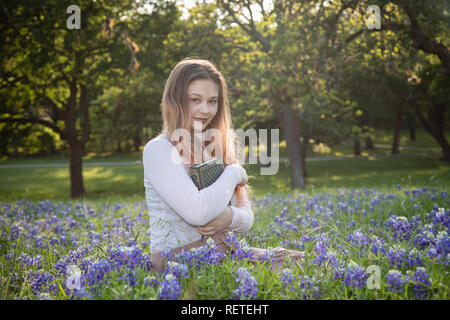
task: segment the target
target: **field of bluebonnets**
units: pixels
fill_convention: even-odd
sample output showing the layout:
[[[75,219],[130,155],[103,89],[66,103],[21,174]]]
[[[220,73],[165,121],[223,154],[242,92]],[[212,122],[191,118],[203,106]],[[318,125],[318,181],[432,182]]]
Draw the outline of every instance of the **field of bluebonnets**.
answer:
[[[227,241],[234,242],[238,249],[230,254],[219,264],[220,253],[212,242],[201,248],[173,256],[165,255],[170,261],[165,273],[158,276],[149,273],[150,257],[148,230],[149,222],[144,202],[91,205],[87,202],[67,203],[47,201],[37,202],[21,201],[0,204],[0,223],[1,233],[0,254],[1,299],[449,299],[450,263],[450,200],[447,191],[434,188],[406,189],[398,184],[394,193],[376,189],[334,189],[330,192],[267,195],[253,200],[253,208],[256,215],[253,228],[244,238],[239,234],[229,234]],[[254,265],[248,261],[251,246],[269,249],[280,245],[286,248],[305,251],[306,256],[301,269],[285,269],[271,273],[269,266],[275,258],[269,251],[264,259]]]

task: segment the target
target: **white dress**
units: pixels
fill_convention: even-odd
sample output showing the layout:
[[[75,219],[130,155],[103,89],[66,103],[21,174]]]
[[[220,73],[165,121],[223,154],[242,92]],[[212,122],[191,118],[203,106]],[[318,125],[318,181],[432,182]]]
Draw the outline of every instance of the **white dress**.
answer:
[[[189,243],[201,239],[202,235],[196,230],[196,226],[203,226],[220,215],[226,208],[231,198],[231,208],[233,212],[233,219],[228,229],[238,232],[248,232],[254,222],[254,217],[249,200],[240,207],[236,207],[236,199],[234,195],[234,190],[241,178],[239,170],[233,165],[226,166],[222,174],[212,185],[199,191],[188,174],[188,167],[184,165],[178,151],[166,137],[164,133],[147,142],[143,152],[144,181],[146,201],[150,222],[150,247],[151,253],[163,252]],[[248,200],[247,194],[245,193],[246,200]]]

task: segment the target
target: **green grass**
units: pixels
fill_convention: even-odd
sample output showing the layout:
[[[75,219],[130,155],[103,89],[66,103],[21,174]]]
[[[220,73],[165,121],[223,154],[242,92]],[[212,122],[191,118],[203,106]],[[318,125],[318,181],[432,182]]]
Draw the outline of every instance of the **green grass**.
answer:
[[[435,159],[417,158],[392,158],[376,158],[371,160],[362,158],[339,160],[307,161],[307,176],[305,192],[330,188],[353,188],[365,187],[372,188],[376,187],[388,189],[394,188],[398,184],[406,186],[447,186],[450,179],[450,164]],[[69,199],[70,189],[69,169],[64,167],[42,168],[0,168],[0,201],[12,201],[24,198],[34,201],[46,199],[64,201]],[[83,176],[88,200],[129,199],[144,199],[143,170],[141,165],[117,166],[110,166],[86,166],[83,170]],[[246,165],[254,195],[258,197],[265,195],[269,192],[274,193],[278,192],[286,193],[291,191],[288,167],[284,163],[280,163],[279,172],[275,175],[261,175],[259,165]]]
[[[450,178],[450,164],[434,159],[412,158],[388,158],[374,159],[354,158],[356,159],[312,161],[306,163],[307,174],[305,191],[317,191],[332,188],[374,188],[393,189],[398,183],[405,186],[441,186],[448,185]],[[254,166],[248,168],[248,173],[256,177],[250,181],[257,196],[264,195],[270,192],[290,192],[289,168],[282,163],[278,174],[273,176],[263,176],[259,175],[259,170]]]
[[[402,131],[400,145],[404,147],[426,148],[423,150],[401,150],[400,155],[390,157],[390,148],[377,148],[373,150],[363,150],[362,154],[366,158],[353,158],[352,144],[348,142],[332,148],[330,153],[314,152],[313,145],[309,144],[308,158],[334,155],[347,157],[343,160],[307,161],[306,168],[308,174],[304,191],[309,192],[324,189],[341,187],[346,188],[373,187],[392,189],[398,184],[409,186],[447,186],[450,179],[450,164],[438,160],[441,153],[434,139],[423,130],[416,130],[417,142],[409,142],[408,131]],[[33,201],[47,199],[65,201],[69,199],[70,187],[68,157],[54,156],[52,157],[38,157],[0,160],[0,165],[29,164],[58,164],[65,163],[68,167],[8,168],[0,168],[0,201],[12,201],[25,198]],[[141,153],[135,152],[130,154],[104,155],[88,154],[84,159],[83,175],[88,201],[106,201],[116,199],[140,200],[144,198],[143,169],[137,162],[141,160]],[[290,185],[289,170],[285,163],[280,163],[279,172],[271,176],[261,176],[259,165],[246,165],[249,175],[254,176],[250,181],[255,197],[263,196],[269,193],[287,193],[291,191]],[[392,132],[376,130],[374,144],[390,145],[392,138]],[[137,164],[126,166],[120,165],[114,166],[114,162],[133,162]],[[286,150],[281,143],[280,157],[286,156]],[[104,166],[105,161],[112,165]]]
[[[423,155],[439,157],[443,154],[440,147],[434,138],[429,135],[425,130],[419,129],[416,132],[416,141],[414,142],[409,140],[409,132],[405,130],[401,131],[400,138],[400,154],[405,155]],[[390,156],[391,152],[393,135],[393,131],[379,130],[375,130],[375,137],[373,140],[375,145],[379,145],[376,148],[371,150],[365,149],[365,145],[364,141],[361,141],[361,156]],[[325,153],[326,149],[314,149],[314,144],[308,144],[307,156],[310,157],[335,156],[348,156],[353,155],[353,141],[344,141],[343,143],[332,147]],[[280,156],[287,157],[287,150],[284,141],[280,141]],[[450,131],[445,133],[448,142],[450,140]]]

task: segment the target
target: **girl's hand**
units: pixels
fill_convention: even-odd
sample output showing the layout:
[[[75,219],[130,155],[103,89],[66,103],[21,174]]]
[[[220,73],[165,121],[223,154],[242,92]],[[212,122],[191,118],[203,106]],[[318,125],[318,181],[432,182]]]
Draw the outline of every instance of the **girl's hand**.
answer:
[[[216,218],[205,225],[200,227],[197,227],[198,232],[203,235],[208,236],[210,236],[225,229],[231,224],[233,217],[233,213],[231,207],[227,207],[221,215]]]

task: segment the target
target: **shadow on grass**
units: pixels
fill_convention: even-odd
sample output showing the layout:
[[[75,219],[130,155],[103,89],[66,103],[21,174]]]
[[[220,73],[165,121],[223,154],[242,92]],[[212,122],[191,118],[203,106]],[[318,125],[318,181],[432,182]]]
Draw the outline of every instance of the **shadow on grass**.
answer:
[[[313,192],[319,189],[338,188],[380,188],[393,189],[398,183],[405,187],[418,187],[427,186],[448,189],[448,181],[450,181],[450,164],[435,159],[417,158],[383,158],[381,159],[357,159],[314,161],[307,161],[306,166],[307,170],[306,187],[298,192]],[[47,200],[70,200],[70,181],[68,168],[56,167],[54,168],[28,168],[0,169],[0,201],[14,201],[25,198],[34,201]],[[83,172],[84,181],[88,200],[128,198],[138,200],[145,200],[142,166],[130,166],[84,167]],[[277,175],[260,175],[260,165],[245,165],[249,175],[255,177],[248,180],[256,197],[264,196],[268,193],[287,193],[293,191],[290,186],[289,169],[285,163],[281,163]]]

